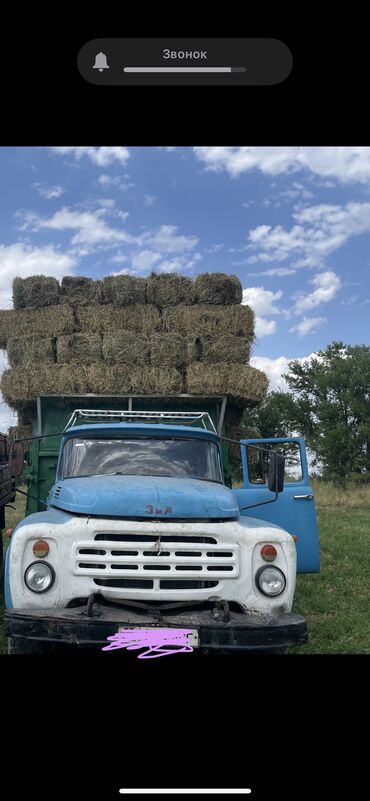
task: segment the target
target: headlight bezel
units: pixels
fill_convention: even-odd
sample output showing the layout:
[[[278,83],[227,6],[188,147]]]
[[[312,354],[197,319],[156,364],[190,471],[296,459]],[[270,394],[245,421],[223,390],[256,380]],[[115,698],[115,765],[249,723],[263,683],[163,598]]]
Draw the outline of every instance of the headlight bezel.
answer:
[[[54,568],[47,562],[43,560],[38,559],[30,563],[25,570],[24,575],[24,582],[28,590],[38,595],[43,594],[49,591],[54,585],[56,576]],[[27,575],[30,569],[34,566],[39,567],[43,565],[49,569],[51,576],[51,580],[48,586],[44,589],[39,590],[32,588],[29,584],[27,580]]]
[[[267,565],[259,568],[256,574],[255,578],[255,582],[257,587],[259,591],[264,597],[269,598],[277,598],[283,594],[286,589],[287,585],[287,579],[285,575],[281,569],[276,566],[272,565]],[[268,593],[263,590],[260,583],[261,574],[267,571],[272,571],[279,574],[283,578],[284,584],[283,588],[279,592],[275,593]]]

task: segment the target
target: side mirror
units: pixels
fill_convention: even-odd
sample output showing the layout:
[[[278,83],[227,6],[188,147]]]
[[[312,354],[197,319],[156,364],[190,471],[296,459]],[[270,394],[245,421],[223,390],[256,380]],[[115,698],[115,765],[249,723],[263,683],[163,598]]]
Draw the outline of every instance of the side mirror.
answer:
[[[12,443],[11,450],[10,463],[11,469],[11,473],[13,477],[19,477],[23,473],[24,465],[24,443],[17,441]]]
[[[272,451],[270,454],[268,476],[268,488],[271,492],[278,493],[282,492],[284,487],[285,459],[283,456]]]

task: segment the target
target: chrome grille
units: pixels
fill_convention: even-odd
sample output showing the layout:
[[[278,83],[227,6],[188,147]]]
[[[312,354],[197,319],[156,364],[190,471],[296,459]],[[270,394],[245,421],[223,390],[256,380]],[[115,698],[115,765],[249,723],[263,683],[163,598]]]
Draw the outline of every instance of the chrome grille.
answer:
[[[84,575],[104,580],[104,586],[112,585],[112,580],[117,587],[120,578],[130,578],[136,581],[143,579],[153,581],[153,589],[160,589],[164,578],[166,589],[173,581],[173,589],[180,582],[193,581],[209,583],[239,576],[239,546],[235,544],[218,543],[215,537],[178,536],[132,535],[116,535],[110,539],[107,533],[103,539],[98,535],[99,539],[96,543],[89,541],[75,543],[73,557],[75,575]],[[123,543],[119,548],[118,542]]]

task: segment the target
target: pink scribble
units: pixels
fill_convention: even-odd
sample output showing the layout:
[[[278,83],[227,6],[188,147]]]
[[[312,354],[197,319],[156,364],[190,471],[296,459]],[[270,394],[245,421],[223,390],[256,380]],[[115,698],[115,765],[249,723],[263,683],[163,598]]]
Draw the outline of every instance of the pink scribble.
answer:
[[[152,628],[148,629],[129,629],[119,632],[114,635],[107,637],[111,644],[102,648],[103,651],[107,651],[125,648],[128,650],[136,650],[144,647],[149,646],[147,650],[137,656],[141,659],[154,658],[184,652],[191,652],[194,650],[187,640],[187,635],[192,633],[192,630],[186,629],[161,629]],[[169,649],[168,646],[174,646]]]

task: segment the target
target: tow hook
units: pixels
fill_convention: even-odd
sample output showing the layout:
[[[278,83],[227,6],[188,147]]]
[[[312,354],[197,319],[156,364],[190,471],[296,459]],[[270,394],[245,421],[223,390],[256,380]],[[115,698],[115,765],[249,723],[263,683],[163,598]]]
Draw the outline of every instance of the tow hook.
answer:
[[[229,605],[227,601],[218,597],[213,597],[208,600],[215,603],[215,607],[212,611],[213,618],[216,620],[220,619],[222,612],[223,614],[223,622],[230,622],[230,610]]]
[[[87,601],[86,611],[85,613],[88,617],[99,616],[101,615],[101,610],[99,609],[95,609],[94,611],[94,604],[98,601],[99,597],[99,593],[92,593],[89,597]]]

